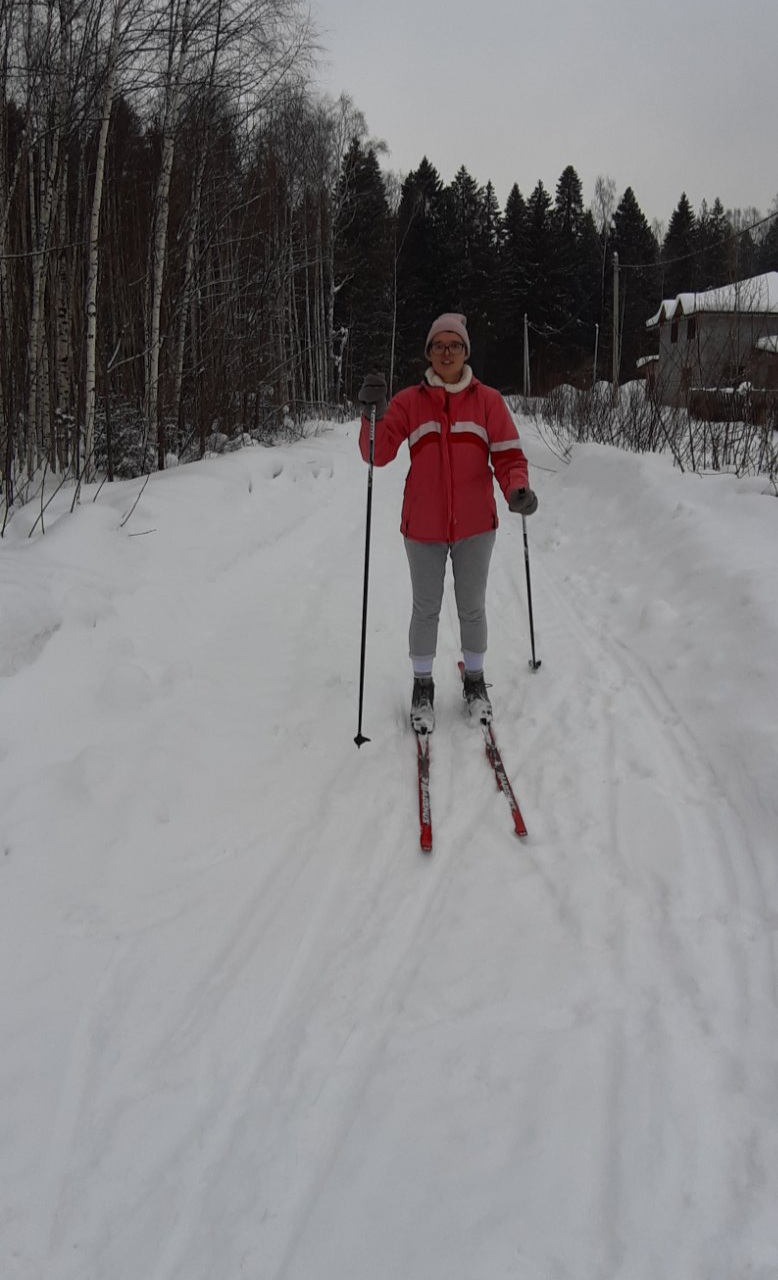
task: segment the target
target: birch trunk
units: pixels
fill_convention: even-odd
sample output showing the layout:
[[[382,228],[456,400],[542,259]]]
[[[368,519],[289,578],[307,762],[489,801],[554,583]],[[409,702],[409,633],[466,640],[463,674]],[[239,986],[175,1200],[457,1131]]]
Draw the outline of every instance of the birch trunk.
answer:
[[[42,453],[42,440],[40,414],[41,372],[44,336],[43,313],[46,273],[59,153],[59,131],[55,127],[50,136],[50,150],[47,163],[43,141],[40,146],[41,156],[37,174],[34,153],[29,152],[30,180],[30,211],[33,242],[31,299],[28,346],[27,449],[27,470],[29,479],[37,468]],[[36,207],[36,188],[39,193]]]
[[[159,375],[161,343],[161,306],[165,272],[171,180],[175,151],[177,126],[180,107],[182,78],[188,46],[191,0],[185,0],[180,17],[174,0],[171,10],[169,61],[160,173],[155,198],[151,254],[145,418],[149,440],[157,439],[158,465],[161,471],[165,466],[166,444],[159,411]]]
[[[7,387],[10,370],[10,358],[8,335],[13,329],[13,317],[11,311],[11,295],[8,285],[7,250],[7,231],[10,202],[10,186],[5,167],[0,164],[0,387]],[[7,396],[4,391],[0,396],[0,453],[2,457],[2,491],[6,508],[13,501],[12,484],[12,437]],[[7,156],[8,152],[6,100],[4,91],[0,109],[0,155]]]
[[[190,221],[185,258],[184,279],[181,296],[175,357],[172,405],[172,419],[180,425],[180,419],[187,326],[193,291],[195,253],[200,223],[203,185],[207,159],[208,128],[207,105],[212,99],[212,92],[221,50],[222,23],[224,10],[222,0],[217,0],[217,19],[213,50],[210,59],[208,90],[205,96],[206,116],[197,162],[190,207]]]
[[[302,397],[301,372],[298,358],[299,348],[299,333],[297,317],[293,232],[293,222],[290,218],[288,250],[287,306],[287,329],[289,336],[289,349],[291,396],[294,407]],[[293,416],[297,409],[293,407]]]
[[[180,299],[175,352],[171,416],[174,422],[180,423],[187,326],[190,318],[190,305],[193,293],[195,250],[199,230],[202,190],[206,161],[205,142],[199,156],[190,206],[190,220],[185,257],[184,278]]]
[[[55,237],[57,249],[53,262],[55,310],[55,400],[52,410],[44,411],[43,420],[49,426],[48,454],[49,466],[55,472],[66,467],[69,449],[70,431],[68,424],[72,422],[72,390],[70,374],[72,354],[70,300],[72,292],[67,248],[62,248],[70,243],[67,191],[68,183],[68,164],[67,147],[63,147],[58,183],[56,230]]]
[[[55,201],[58,192],[57,177],[60,159],[60,147],[66,113],[67,69],[71,42],[72,0],[60,0],[59,54],[55,79],[53,110],[53,125],[36,140],[39,159],[36,172],[35,148],[29,143],[31,236],[33,244],[31,301],[28,344],[27,457],[28,477],[36,470],[44,450],[44,427],[42,409],[49,394],[44,389],[42,374],[48,363],[42,360],[45,339],[44,310],[47,272]],[[47,422],[45,428],[47,436],[51,425]],[[36,177],[39,183],[36,203]]]
[[[113,15],[105,82],[103,96],[89,225],[87,277],[85,299],[85,351],[84,476],[88,483],[95,477],[95,429],[96,407],[97,299],[100,260],[99,249],[99,231],[108,136],[116,85],[119,44],[119,28],[121,13],[125,0],[116,0]]]
[[[13,202],[28,155],[29,114],[25,119],[19,142],[13,169],[9,174],[5,164],[0,164],[0,388],[0,449],[2,453],[3,493],[6,513],[14,501],[15,423],[17,416],[12,389],[14,336],[17,331],[16,318],[16,301],[9,271],[9,227]],[[2,102],[0,106],[0,157],[9,156],[7,99],[4,86]],[[7,45],[3,50],[4,64],[8,57]]]
[[[317,398],[323,401],[327,398],[328,351],[326,318],[327,314],[327,291],[325,271],[325,254],[321,223],[320,220],[319,261],[319,284],[317,306],[318,339],[317,343],[318,363],[318,377]]]

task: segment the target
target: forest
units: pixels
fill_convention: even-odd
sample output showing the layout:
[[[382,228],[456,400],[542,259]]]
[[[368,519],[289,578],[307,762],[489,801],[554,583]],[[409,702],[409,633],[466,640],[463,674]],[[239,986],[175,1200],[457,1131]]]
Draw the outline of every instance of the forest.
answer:
[[[2,502],[6,513],[43,473],[86,480],[144,474],[248,435],[264,441],[312,416],[348,410],[366,370],[384,371],[395,389],[421,374],[423,337],[432,315],[455,308],[468,316],[475,372],[506,392],[543,394],[564,383],[583,389],[613,375],[613,265],[619,261],[617,378],[629,382],[655,341],[644,325],[662,298],[778,269],[778,210],[724,209],[718,198],[695,211],[683,192],[664,229],[647,221],[630,186],[619,192],[612,178],[602,174],[588,203],[572,162],[549,192],[541,181],[523,193],[517,181],[501,208],[491,183],[480,186],[464,167],[446,184],[427,155],[411,173],[399,175],[385,168],[385,151],[350,98],[326,101],[313,89],[317,34],[297,0],[0,0],[0,157],[0,434]]]

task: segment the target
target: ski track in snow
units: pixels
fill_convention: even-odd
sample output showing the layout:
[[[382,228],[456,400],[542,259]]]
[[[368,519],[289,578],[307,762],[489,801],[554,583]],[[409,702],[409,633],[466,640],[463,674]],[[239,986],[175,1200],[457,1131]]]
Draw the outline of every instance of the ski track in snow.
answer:
[[[749,1091],[749,1025],[755,1007],[776,1004],[774,950],[769,941],[755,948],[739,930],[712,927],[721,945],[706,949],[707,961],[717,958],[715,974],[701,972],[698,955],[698,922],[674,901],[677,868],[685,857],[696,856],[696,889],[728,903],[727,916],[736,918],[739,911],[759,913],[765,894],[749,851],[748,832],[730,801],[722,801],[721,784],[694,738],[652,675],[644,670],[625,645],[611,641],[602,627],[583,625],[580,599],[573,606],[547,574],[542,580],[542,601],[556,610],[591,674],[582,680],[589,707],[600,722],[585,752],[600,784],[589,801],[605,829],[601,848],[610,862],[609,876],[623,904],[638,887],[651,912],[648,920],[614,921],[610,946],[615,982],[637,997],[632,1007],[619,1010],[602,1072],[609,1085],[603,1095],[602,1212],[613,1231],[603,1262],[603,1274],[635,1274],[641,1259],[630,1257],[618,1228],[623,1212],[619,1192],[626,1165],[641,1165],[658,1201],[675,1185],[675,1200],[682,1202],[685,1164],[674,1169],[668,1160],[682,1133],[684,1162],[692,1156],[701,1167],[727,1168],[731,1185],[720,1206],[723,1236],[737,1238],[743,1206],[737,1183],[749,1181],[749,1168],[737,1169],[738,1157],[724,1147],[718,1130],[710,1132],[708,1109],[691,1100],[682,1108],[672,1104],[674,1086],[687,1075],[680,1057],[686,1046],[674,1042],[673,1021],[684,1017],[684,1041],[692,1034],[701,1058],[717,1056],[722,1091],[732,1096]],[[740,1160],[758,1169],[760,1140],[755,1132],[753,1146],[740,1153]],[[719,1002],[735,1015],[725,1024],[714,1007]],[[581,832],[580,851],[592,847],[591,833]],[[625,1148],[634,1142],[637,1149],[625,1158]],[[549,813],[553,808],[553,794],[545,797]],[[645,990],[645,974],[654,979]]]
[[[520,523],[504,517],[490,576],[490,663],[498,740],[531,834],[519,843],[475,730],[462,718],[451,586],[442,619],[431,765],[435,854],[419,855],[414,745],[406,724],[408,574],[397,529],[403,465],[376,474],[364,748],[354,748],[365,477],[351,428],[283,450],[252,452],[153,482],[132,522],[164,533],[117,544],[125,590],[95,561],[77,569],[77,599],[52,584],[82,516],[116,539],[110,512],[129,508],[126,487],[44,540],[28,612],[15,562],[6,689],[27,712],[7,787],[7,931],[21,983],[3,987],[13,1059],[4,1076],[22,1121],[4,1121],[12,1166],[3,1165],[8,1236],[1,1271],[14,1280],[544,1280],[777,1280],[774,1204],[778,1190],[777,1079],[770,1043],[778,1027],[771,813],[738,787],[632,638],[604,620],[608,564],[565,561],[553,535],[553,504],[566,496],[552,478],[530,536],[540,671],[528,672]],[[52,683],[63,662],[73,675],[71,691]],[[45,682],[52,705],[34,700],[35,680]],[[209,514],[191,523],[192,492]],[[37,762],[36,794],[24,775]]]

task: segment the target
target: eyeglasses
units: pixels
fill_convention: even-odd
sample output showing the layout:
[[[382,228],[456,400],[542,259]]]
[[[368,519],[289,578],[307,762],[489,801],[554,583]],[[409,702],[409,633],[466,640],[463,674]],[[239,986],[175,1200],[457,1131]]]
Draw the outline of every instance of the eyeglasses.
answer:
[[[454,355],[460,354],[464,349],[464,343],[457,341],[446,344],[439,342],[432,342],[430,350],[437,355],[441,355],[448,351]]]

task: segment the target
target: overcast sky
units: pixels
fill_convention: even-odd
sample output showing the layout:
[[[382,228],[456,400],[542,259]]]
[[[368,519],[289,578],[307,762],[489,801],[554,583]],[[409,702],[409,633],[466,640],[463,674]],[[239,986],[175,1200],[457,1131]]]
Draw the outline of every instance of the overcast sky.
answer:
[[[348,94],[366,118],[371,136],[385,140],[391,152],[381,164],[405,174],[426,154],[447,183],[462,163],[481,185],[491,179],[501,206],[515,181],[526,198],[540,178],[553,196],[560,173],[570,163],[577,169],[588,206],[599,173],[614,178],[619,196],[631,185],[646,217],[667,223],[684,189],[695,209],[719,196],[726,208],[755,206],[766,214],[778,195],[778,105],[775,98],[778,63],[778,0],[526,0],[310,0],[324,45],[318,83],[326,95]]]

